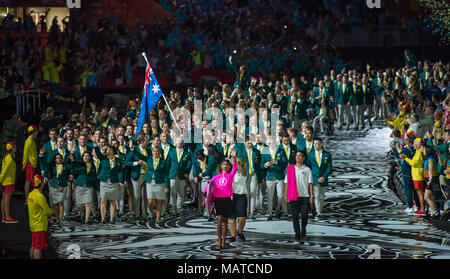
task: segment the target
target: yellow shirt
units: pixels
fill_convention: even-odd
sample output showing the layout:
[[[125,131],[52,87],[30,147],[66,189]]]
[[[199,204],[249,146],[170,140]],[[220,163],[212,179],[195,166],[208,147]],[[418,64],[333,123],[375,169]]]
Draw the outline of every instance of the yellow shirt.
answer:
[[[63,169],[63,165],[61,164],[56,164],[56,166],[57,172],[56,177],[59,177],[61,174]]]
[[[156,170],[159,163],[159,158],[157,159],[154,158],[153,160],[153,164],[154,170]]]
[[[28,162],[29,163],[30,163],[33,168],[36,168],[37,164],[37,149],[36,142],[33,136],[30,135],[25,142],[24,146],[23,161],[23,166],[26,166]]]
[[[405,161],[410,165],[411,165],[411,169],[412,177],[413,181],[424,181],[423,174],[423,170],[424,162],[422,152],[422,150],[418,149],[420,150],[417,150],[412,159],[405,157]]]
[[[31,232],[47,231],[48,227],[48,223],[47,216],[53,215],[53,210],[49,206],[44,195],[40,193],[38,189],[33,189],[35,190],[31,191],[28,197],[28,201],[27,206],[28,204],[29,220],[30,228]]]
[[[14,161],[11,153],[7,155],[6,155],[4,159],[3,159],[1,172],[0,177],[0,185],[6,185],[4,186],[10,185],[14,185],[15,183],[16,169],[16,165]]]

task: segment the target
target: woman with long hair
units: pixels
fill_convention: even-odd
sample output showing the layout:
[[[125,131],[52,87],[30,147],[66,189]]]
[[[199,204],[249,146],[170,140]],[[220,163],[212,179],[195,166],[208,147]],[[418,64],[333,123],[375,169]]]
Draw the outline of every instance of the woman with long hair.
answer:
[[[14,156],[17,149],[13,142],[8,142],[6,145],[6,152],[2,160],[2,166],[0,176],[0,183],[3,187],[3,194],[1,202],[2,222],[8,224],[14,223],[18,223],[18,221],[10,216],[10,201],[15,189],[16,165],[14,160]]]
[[[147,137],[148,140],[152,139],[151,138],[150,126],[146,121],[142,126],[140,133]]]
[[[439,216],[439,211],[437,208],[434,198],[433,190],[433,185],[439,185],[439,181],[437,167],[437,161],[434,152],[433,147],[427,145],[423,145],[422,150],[423,151],[424,165],[423,172],[425,180],[425,189],[424,198],[431,210],[431,216]]]
[[[247,169],[245,161],[243,158],[237,158],[237,171],[233,181],[233,212],[230,217],[228,223],[231,236],[230,243],[236,241],[236,219],[238,219],[238,235],[241,241],[245,241],[245,237],[243,233],[243,230],[246,223],[248,202],[247,195],[246,178],[247,180]]]
[[[212,178],[210,184],[213,183],[214,187],[212,195],[214,198],[214,204],[218,220],[217,227],[218,245],[214,248],[217,250],[225,249],[234,247],[227,244],[226,241],[228,219],[232,213],[233,205],[231,198],[233,195],[233,181],[237,171],[236,154],[235,149],[232,154],[232,163],[228,160],[222,162],[217,168],[217,175]],[[205,194],[207,192],[209,187],[205,187],[204,192]],[[205,205],[205,199],[203,199],[203,205]]]

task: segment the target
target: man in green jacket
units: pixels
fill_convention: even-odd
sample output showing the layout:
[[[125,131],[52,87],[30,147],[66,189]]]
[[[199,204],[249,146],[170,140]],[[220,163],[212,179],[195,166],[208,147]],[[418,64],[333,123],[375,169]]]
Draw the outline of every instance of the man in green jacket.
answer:
[[[256,209],[261,209],[262,202],[260,199],[259,190],[261,189],[263,180],[263,173],[261,169],[261,154],[259,150],[255,148],[253,148],[253,144],[250,135],[245,135],[245,148],[241,149],[240,157],[244,158],[246,164],[248,177],[247,180],[247,186],[249,197],[248,209],[250,212],[250,219],[255,219],[254,214]]]
[[[331,154],[323,149],[322,143],[322,139],[316,138],[314,141],[314,151],[311,151],[308,155],[307,162],[307,166],[311,168],[313,179],[315,202],[315,206],[318,218],[322,217],[322,212],[324,201],[325,190],[328,185],[328,177],[332,171],[332,158]]]
[[[170,187],[170,202],[172,209],[172,216],[179,216],[180,212],[180,207],[184,207],[184,204],[186,192],[186,179],[188,179],[192,166],[192,161],[191,154],[188,149],[183,148],[183,141],[181,137],[175,138],[175,144],[176,148],[170,150],[168,158],[168,163],[170,167],[169,171]],[[177,197],[180,197],[180,204],[178,204]]]
[[[135,219],[145,219],[147,216],[147,202],[145,182],[144,178],[147,170],[147,162],[150,155],[147,149],[148,144],[148,140],[146,136],[142,135],[138,135],[137,140],[138,144],[133,151],[128,152],[124,165],[126,167],[130,167],[131,171],[130,176],[133,189],[133,194],[134,198],[133,207],[134,212],[131,213]]]
[[[273,202],[275,190],[277,191],[277,208],[276,213],[279,219],[281,215],[280,209],[282,208],[283,212],[286,212],[286,204],[282,198],[284,197],[284,185],[283,180],[285,176],[285,172],[287,164],[287,159],[285,153],[285,151],[278,146],[276,141],[272,136],[268,140],[269,146],[265,148],[262,157],[261,167],[266,170],[266,177],[268,200],[268,215],[269,213],[268,221],[272,220],[273,210]]]

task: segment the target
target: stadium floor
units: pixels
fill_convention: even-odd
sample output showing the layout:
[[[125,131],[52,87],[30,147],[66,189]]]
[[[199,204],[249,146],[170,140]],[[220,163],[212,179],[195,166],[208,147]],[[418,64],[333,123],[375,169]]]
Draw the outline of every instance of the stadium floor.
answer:
[[[197,216],[196,211],[188,206],[181,216],[167,219],[159,227],[153,222],[130,224],[126,222],[117,222],[113,225],[102,225],[98,224],[82,225],[78,222],[70,222],[64,227],[50,226],[50,244],[58,258],[67,258],[72,243],[80,247],[80,258],[85,259],[116,258],[125,259],[137,258],[202,259],[271,259],[287,258],[306,259],[357,259],[377,256],[377,248],[382,259],[406,258],[450,258],[450,243],[449,233],[438,229],[420,217],[405,215],[404,208],[399,199],[386,187],[387,175],[389,166],[385,155],[388,149],[390,129],[376,123],[373,128],[360,131],[337,131],[333,137],[324,137],[324,148],[333,154],[333,172],[325,198],[324,219],[316,220],[310,218],[307,229],[308,236],[300,243],[295,242],[292,224],[290,220],[279,220],[267,221],[267,216],[261,216],[254,221],[248,221],[244,232],[247,239],[244,243],[238,240],[232,244],[235,248],[219,251],[211,249],[217,244],[216,224]]]

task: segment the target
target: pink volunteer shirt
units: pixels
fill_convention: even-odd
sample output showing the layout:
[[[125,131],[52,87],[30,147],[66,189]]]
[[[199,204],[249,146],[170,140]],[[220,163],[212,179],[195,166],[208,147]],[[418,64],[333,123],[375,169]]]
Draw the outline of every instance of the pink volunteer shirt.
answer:
[[[230,173],[224,173],[218,174],[212,178],[210,183],[215,182],[215,186],[213,194],[214,199],[215,198],[225,198],[232,197],[233,195],[233,183],[232,185],[237,169],[237,164],[238,163],[234,162]],[[208,189],[207,185],[204,190],[204,193],[206,193]]]

